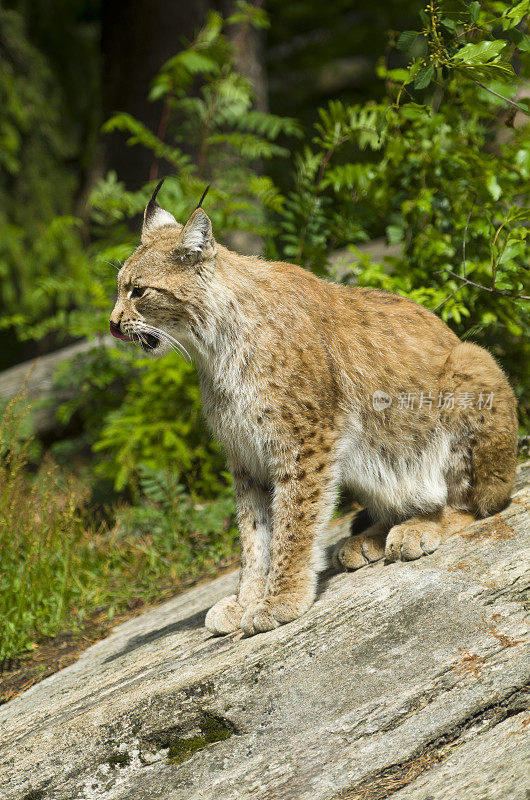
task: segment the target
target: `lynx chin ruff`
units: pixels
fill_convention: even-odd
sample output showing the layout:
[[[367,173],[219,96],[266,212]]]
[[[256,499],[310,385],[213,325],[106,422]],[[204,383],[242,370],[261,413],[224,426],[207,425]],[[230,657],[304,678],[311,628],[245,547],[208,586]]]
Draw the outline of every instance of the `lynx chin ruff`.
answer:
[[[232,253],[214,240],[209,217],[198,207],[184,226],[154,201],[160,184],[145,211],[141,244],[118,273],[118,299],[111,316],[111,330],[116,337],[138,342],[144,350],[161,357],[173,346],[192,357],[198,372],[206,419],[224,447],[235,486],[242,554],[238,593],[220,601],[206,614],[206,628],[218,635],[241,629],[247,634],[263,632],[301,616],[313,603],[319,564],[318,539],[330,519],[339,484],[351,487],[367,509],[359,518],[356,533],[340,542],[333,557],[337,566],[353,570],[384,556],[388,561],[415,559],[433,552],[445,539],[476,518],[496,513],[508,503],[513,485],[516,460],[516,402],[506,377],[490,354],[474,344],[464,343],[434,314],[407,299],[383,291],[344,287],[323,281],[296,265],[265,261]]]

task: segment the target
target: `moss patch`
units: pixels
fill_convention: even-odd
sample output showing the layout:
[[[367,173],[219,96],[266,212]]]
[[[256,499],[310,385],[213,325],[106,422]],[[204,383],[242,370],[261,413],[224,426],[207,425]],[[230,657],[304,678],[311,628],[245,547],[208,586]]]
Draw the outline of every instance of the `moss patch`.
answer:
[[[21,800],[42,800],[45,796],[45,791],[41,789],[33,789],[28,792]]]
[[[111,767],[119,766],[121,767],[125,766],[130,763],[130,757],[128,753],[124,752],[116,752],[108,758],[108,762]]]
[[[234,734],[234,729],[230,723],[223,719],[210,714],[204,714],[199,724],[200,734],[186,738],[177,738],[172,740],[169,746],[168,755],[168,762],[174,765],[177,765],[189,759],[196,752],[210,744],[230,738]]]

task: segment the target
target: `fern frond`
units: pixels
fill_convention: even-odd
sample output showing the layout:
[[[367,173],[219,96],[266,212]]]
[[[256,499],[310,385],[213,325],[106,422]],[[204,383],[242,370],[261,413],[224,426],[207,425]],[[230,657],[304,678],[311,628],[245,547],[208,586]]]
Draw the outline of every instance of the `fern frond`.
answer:
[[[172,147],[163,142],[142,123],[127,113],[123,112],[115,115],[102,126],[103,132],[111,132],[117,130],[128,132],[131,136],[128,140],[128,145],[139,144],[151,150],[157,158],[163,158],[167,160],[179,169],[186,167],[190,164],[190,158],[179,148]]]
[[[368,147],[377,151],[382,145],[382,138],[378,130],[378,126],[382,110],[382,106],[376,105],[367,107],[357,106],[348,106],[339,101],[331,101],[326,109],[319,109],[319,116],[320,122],[315,125],[318,136],[312,141],[323,149],[334,149],[341,144],[347,141],[354,143],[361,149]]]
[[[346,190],[355,190],[361,194],[367,191],[376,173],[373,165],[361,163],[347,163],[328,168],[321,182],[321,188],[324,189],[330,187],[337,193]]]
[[[285,202],[285,198],[275,185],[270,177],[264,176],[251,175],[249,182],[249,187],[250,191],[263,205],[267,209],[275,213],[281,213],[284,207]]]
[[[218,133],[211,136],[207,139],[210,145],[217,145],[221,144],[230,146],[235,150],[243,157],[249,159],[268,159],[274,156],[287,156],[289,150],[250,133],[231,132],[229,133]]]
[[[245,115],[236,121],[237,127],[241,130],[257,133],[271,140],[275,140],[280,134],[301,138],[303,135],[303,129],[300,123],[293,118],[280,116],[253,109],[248,111]]]

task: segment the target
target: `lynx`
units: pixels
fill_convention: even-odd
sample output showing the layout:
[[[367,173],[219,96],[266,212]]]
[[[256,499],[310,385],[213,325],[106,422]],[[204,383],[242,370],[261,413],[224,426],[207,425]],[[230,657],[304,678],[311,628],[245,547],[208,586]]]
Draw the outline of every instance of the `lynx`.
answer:
[[[433,552],[445,539],[475,519],[496,513],[509,502],[515,476],[517,427],[515,399],[507,379],[491,355],[473,343],[464,343],[433,313],[403,297],[383,291],[337,285],[320,279],[299,266],[238,255],[215,241],[210,220],[200,205],[183,226],[155,201],[160,183],[145,210],[141,244],[118,272],[118,298],[109,323],[114,336],[136,342],[153,356],[163,356],[173,346],[190,355],[196,365],[206,419],[223,446],[234,481],[242,554],[238,593],[223,599],[207,612],[205,627],[219,635],[240,630],[251,636],[300,617],[314,601],[319,560],[319,536],[331,518],[339,485],[350,487],[365,507],[352,534],[337,545],[334,564],[351,571],[384,557],[389,562],[415,559]]]

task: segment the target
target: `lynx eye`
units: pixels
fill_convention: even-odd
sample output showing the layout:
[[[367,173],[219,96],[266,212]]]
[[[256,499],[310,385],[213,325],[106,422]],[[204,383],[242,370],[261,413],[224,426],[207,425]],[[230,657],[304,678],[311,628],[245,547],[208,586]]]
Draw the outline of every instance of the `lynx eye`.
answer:
[[[131,290],[130,297],[133,299],[142,297],[146,290],[146,287],[142,287],[136,286]]]

